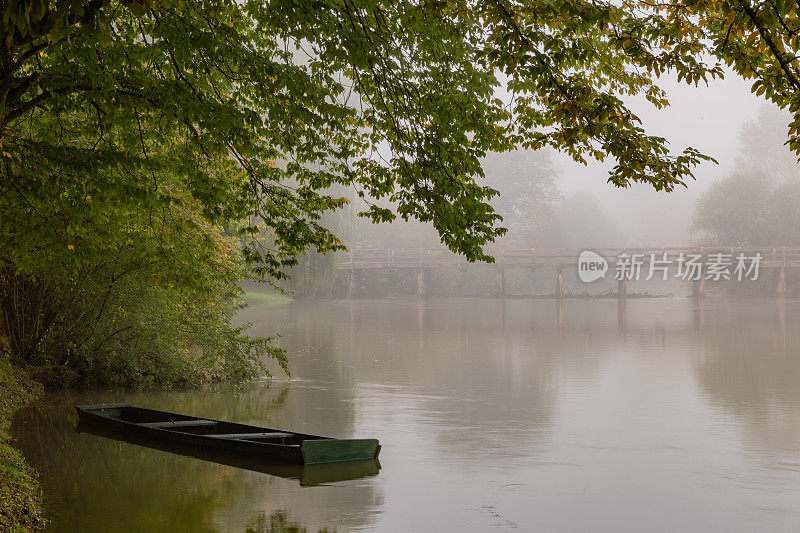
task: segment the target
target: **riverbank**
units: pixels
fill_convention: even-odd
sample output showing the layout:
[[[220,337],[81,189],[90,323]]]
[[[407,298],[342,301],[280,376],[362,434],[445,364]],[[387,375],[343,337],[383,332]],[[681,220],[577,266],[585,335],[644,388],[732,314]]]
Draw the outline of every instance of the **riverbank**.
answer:
[[[23,370],[11,364],[6,356],[0,354],[0,531],[26,533],[38,530],[44,521],[42,510],[42,492],[37,479],[37,474],[26,462],[19,450],[13,446],[13,439],[10,433],[11,420],[15,411],[19,408],[34,401],[41,395],[43,388],[40,381],[54,387],[69,386],[77,376],[50,375],[40,369],[36,379]],[[247,304],[254,307],[267,307],[291,302],[291,298],[260,286],[252,286],[245,296]]]
[[[17,408],[36,399],[41,394],[41,386],[20,369],[13,367],[5,357],[0,357],[0,531],[25,532],[37,530],[42,523],[41,502],[41,492],[35,472],[25,461],[21,453],[13,445],[9,430],[12,415]]]

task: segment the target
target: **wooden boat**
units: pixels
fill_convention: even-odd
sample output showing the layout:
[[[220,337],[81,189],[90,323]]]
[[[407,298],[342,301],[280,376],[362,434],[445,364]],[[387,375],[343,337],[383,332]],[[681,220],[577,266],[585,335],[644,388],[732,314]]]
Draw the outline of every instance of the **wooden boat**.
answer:
[[[296,479],[301,486],[316,486],[322,484],[362,478],[378,475],[380,468],[379,459],[344,461],[304,465],[288,463],[253,455],[248,455],[222,450],[203,448],[187,444],[133,434],[116,429],[80,421],[76,427],[77,433],[85,433],[174,454],[190,457],[204,461],[217,463],[288,479]]]
[[[168,441],[207,450],[219,451],[303,465],[348,461],[373,460],[378,458],[380,446],[376,439],[340,439],[297,433],[241,424],[201,418],[136,407],[128,404],[108,404],[89,406],[75,406],[81,422],[107,428],[137,436]]]

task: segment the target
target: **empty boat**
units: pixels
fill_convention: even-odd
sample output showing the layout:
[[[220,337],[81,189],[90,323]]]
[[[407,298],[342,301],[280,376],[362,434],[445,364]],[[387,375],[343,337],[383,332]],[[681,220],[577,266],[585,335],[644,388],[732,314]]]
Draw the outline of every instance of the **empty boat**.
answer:
[[[207,451],[214,450],[296,464],[304,465],[377,459],[381,447],[377,439],[339,439],[285,431],[141,408],[126,404],[105,404],[107,405],[75,406],[81,423],[94,425],[137,436],[183,444]]]

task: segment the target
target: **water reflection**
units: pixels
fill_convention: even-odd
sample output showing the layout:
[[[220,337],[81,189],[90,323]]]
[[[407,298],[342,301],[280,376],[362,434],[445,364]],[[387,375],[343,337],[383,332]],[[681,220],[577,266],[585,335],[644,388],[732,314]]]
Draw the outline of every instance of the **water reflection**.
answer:
[[[800,521],[800,361],[800,302],[708,299],[628,300],[621,309],[615,300],[420,300],[325,302],[248,309],[240,316],[268,335],[278,330],[292,360],[292,379],[228,390],[129,394],[94,394],[55,398],[18,416],[15,431],[27,456],[42,469],[55,531],[141,529],[270,531],[291,530],[421,531],[594,530],[793,530]],[[380,476],[302,487],[295,481],[75,433],[71,404],[114,401],[303,432],[341,437],[377,437],[382,444]]]
[[[163,451],[156,443],[128,442],[103,438],[91,433],[76,431],[77,418],[71,405],[87,401],[109,403],[121,400],[138,405],[169,407],[170,411],[196,413],[249,423],[278,423],[292,417],[282,412],[292,401],[292,393],[285,383],[268,387],[256,384],[234,390],[145,393],[99,393],[88,396],[62,396],[20,411],[15,418],[13,432],[28,458],[41,474],[53,531],[227,531],[258,527],[258,522],[278,516],[288,524],[303,525],[296,531],[324,529],[332,524],[347,528],[368,525],[375,514],[365,511],[381,501],[380,488],[367,481],[348,479],[377,474],[377,462],[356,472],[339,469],[295,469],[282,465],[261,465],[241,464],[241,459],[231,458],[233,465],[216,463]],[[335,417],[328,425],[336,425],[339,433],[348,432],[348,416]],[[341,492],[326,492],[325,487],[348,486],[348,494],[343,500]],[[317,509],[298,517],[294,509]]]
[[[343,313],[334,301],[312,311],[299,305],[269,312],[269,320],[282,324],[287,347],[304,352],[305,365],[295,373],[316,382],[327,378],[314,370],[325,363],[327,352],[301,340],[292,330],[314,326],[338,336],[330,342],[348,349],[333,358],[350,382],[361,383],[366,405],[360,413],[362,424],[383,432],[383,479],[389,495],[381,524],[400,529],[418,526],[421,519],[407,519],[400,510],[416,506],[429,523],[424,529],[463,527],[472,530],[506,530],[514,526],[550,529],[583,529],[604,525],[603,529],[697,529],[701,524],[734,531],[765,525],[791,528],[800,518],[795,501],[800,480],[800,451],[792,440],[781,446],[790,454],[764,469],[762,459],[777,442],[741,444],[741,438],[761,425],[781,422],[752,406],[752,380],[760,381],[766,399],[779,385],[759,377],[764,371],[743,370],[739,380],[732,380],[722,368],[708,368],[710,355],[718,351],[718,365],[729,366],[746,346],[739,338],[751,338],[750,352],[767,339],[776,348],[790,342],[784,353],[791,369],[768,359],[760,359],[794,396],[800,389],[794,366],[800,364],[800,354],[786,335],[787,325],[800,319],[800,310],[791,303],[782,315],[775,301],[706,299],[700,303],[690,299],[614,301],[437,300],[422,302],[352,302]],[[702,373],[707,372],[739,405],[734,418],[718,409],[720,392]],[[414,493],[413,485],[434,486],[437,509]],[[791,404],[781,427],[794,428],[799,405]],[[417,450],[421,441],[434,449]],[[400,497],[415,503],[398,504]]]
[[[800,446],[800,337],[798,327],[787,328],[787,315],[798,317],[798,302],[779,300],[760,302],[747,306],[714,305],[704,311],[707,316],[704,328],[703,356],[697,359],[697,373],[699,382],[710,401],[735,417],[741,423],[748,446],[758,452],[762,461],[784,461],[788,457],[795,461]]]
[[[80,421],[76,427],[76,431],[110,439],[117,440],[162,451],[226,465],[279,477],[298,480],[302,486],[315,486],[320,484],[361,478],[377,475],[380,468],[378,459],[304,465],[297,465],[289,463],[264,460],[254,456],[214,449],[199,448],[195,446],[157,439],[147,438],[120,431],[100,427]]]

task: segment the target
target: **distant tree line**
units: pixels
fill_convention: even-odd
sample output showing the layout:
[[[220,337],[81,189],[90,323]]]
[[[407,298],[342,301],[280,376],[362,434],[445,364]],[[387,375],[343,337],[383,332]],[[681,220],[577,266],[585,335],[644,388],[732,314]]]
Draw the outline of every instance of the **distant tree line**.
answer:
[[[490,204],[502,218],[502,224],[509,231],[486,248],[493,255],[503,249],[520,248],[567,248],[624,246],[627,241],[623,232],[600,204],[599,198],[587,193],[578,193],[565,197],[557,187],[559,173],[549,150],[529,151],[522,150],[498,154],[492,153],[482,160],[487,185],[499,192]],[[356,216],[356,209],[347,208],[326,216],[326,223],[350,248],[446,250],[434,229],[419,222],[376,224]],[[336,271],[336,262],[347,259],[347,253],[326,254],[310,251],[299,258],[298,265],[291,270],[291,278],[282,284],[297,299],[347,296],[347,272]],[[431,272],[429,282],[438,296],[488,296],[496,294],[497,275],[493,269],[473,269],[468,272]],[[367,295],[378,297],[416,294],[416,274],[397,272],[368,272],[363,283]],[[537,280],[530,279],[525,282],[527,292],[552,291],[552,278],[547,276],[542,287],[536,288]],[[351,193],[356,208],[367,203]]]
[[[774,108],[764,106],[755,121],[745,124],[741,132],[740,156],[737,160],[735,170],[729,175],[713,183],[697,202],[692,228],[695,232],[696,241],[701,244],[728,246],[800,246],[800,167],[795,154],[784,148],[786,124],[791,120],[790,116]]]

